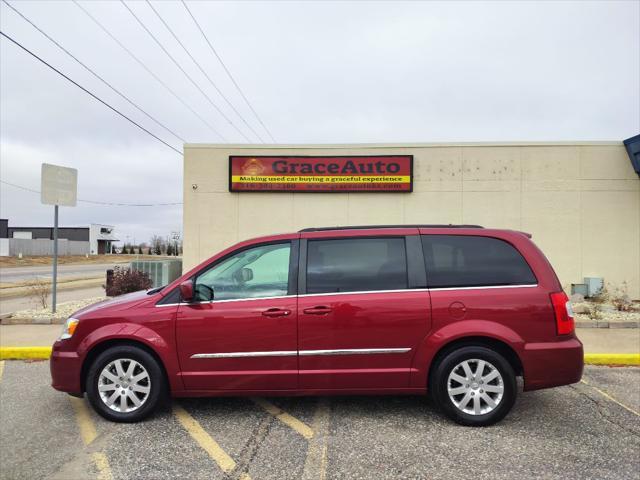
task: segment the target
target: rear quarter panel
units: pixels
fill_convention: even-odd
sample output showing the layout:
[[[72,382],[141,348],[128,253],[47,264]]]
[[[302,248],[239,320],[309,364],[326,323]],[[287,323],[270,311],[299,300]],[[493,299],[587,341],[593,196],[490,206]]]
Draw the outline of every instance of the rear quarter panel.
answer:
[[[416,373],[412,375],[411,386],[426,387],[429,369],[434,358],[441,349],[451,342],[466,337],[486,337],[501,341],[510,346],[523,362],[526,344],[533,343],[552,342],[560,340],[556,333],[555,320],[548,293],[561,290],[557,277],[546,257],[526,235],[520,232],[488,229],[421,229],[421,234],[471,235],[498,238],[511,244],[522,254],[537,278],[537,285],[520,287],[494,287],[430,289],[432,312],[432,328],[428,336],[424,338],[414,357],[413,368]]]

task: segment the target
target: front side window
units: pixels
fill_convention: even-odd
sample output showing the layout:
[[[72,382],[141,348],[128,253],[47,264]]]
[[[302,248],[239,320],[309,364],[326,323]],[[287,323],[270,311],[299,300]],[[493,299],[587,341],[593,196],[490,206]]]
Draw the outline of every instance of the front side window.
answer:
[[[330,240],[308,240],[306,282],[308,294],[319,293],[369,291],[406,289],[408,285],[406,250],[404,238],[350,238]]]
[[[269,297],[286,295],[288,291],[289,263],[291,246],[288,242],[279,244],[262,245],[244,250],[223,260],[196,277],[195,284],[196,301],[226,300],[235,299]]]
[[[537,280],[530,267],[520,253],[511,245],[505,241],[494,238],[478,236],[438,235],[422,235],[422,241],[427,273],[428,285],[433,288],[441,287],[460,287],[483,286],[518,285],[536,284]]]

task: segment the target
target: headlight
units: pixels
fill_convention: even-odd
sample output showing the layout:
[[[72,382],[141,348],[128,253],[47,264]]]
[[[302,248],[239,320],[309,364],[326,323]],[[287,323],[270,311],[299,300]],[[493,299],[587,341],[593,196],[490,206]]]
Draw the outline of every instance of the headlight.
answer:
[[[72,337],[77,327],[79,320],[71,317],[66,320],[64,325],[62,333],[60,337],[60,340],[68,339]]]

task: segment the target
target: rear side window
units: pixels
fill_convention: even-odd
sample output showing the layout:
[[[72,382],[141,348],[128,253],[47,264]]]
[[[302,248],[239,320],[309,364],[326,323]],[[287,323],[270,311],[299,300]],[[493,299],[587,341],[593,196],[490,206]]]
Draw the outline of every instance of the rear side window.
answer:
[[[422,235],[422,241],[427,273],[428,287],[461,287],[536,284],[537,280],[528,264],[519,252],[511,245],[505,241],[494,238],[475,236],[438,235]]]
[[[307,293],[349,292],[406,289],[408,285],[406,250],[404,238],[349,238],[330,240],[309,240],[307,250],[307,268],[306,275]]]

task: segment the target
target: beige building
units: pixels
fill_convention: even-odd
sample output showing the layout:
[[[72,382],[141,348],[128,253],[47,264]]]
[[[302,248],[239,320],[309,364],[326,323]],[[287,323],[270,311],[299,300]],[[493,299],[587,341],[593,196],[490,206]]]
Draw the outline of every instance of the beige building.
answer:
[[[487,227],[528,231],[553,264],[565,288],[569,289],[571,283],[582,283],[584,277],[602,277],[613,285],[626,281],[632,298],[640,299],[640,179],[633,169],[622,142],[593,142],[557,143],[364,145],[219,145],[187,144],[184,150],[184,267],[189,268],[235,242],[265,234],[288,232],[311,226],[436,223],[477,224]],[[413,155],[413,193],[230,193],[228,181],[229,155]]]

